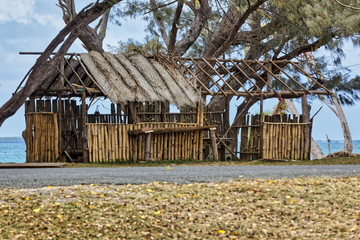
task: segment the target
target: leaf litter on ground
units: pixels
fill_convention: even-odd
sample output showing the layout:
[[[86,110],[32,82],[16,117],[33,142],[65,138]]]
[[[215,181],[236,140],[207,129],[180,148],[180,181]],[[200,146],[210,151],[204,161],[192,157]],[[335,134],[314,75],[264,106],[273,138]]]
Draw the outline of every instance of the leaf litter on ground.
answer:
[[[0,189],[0,235],[2,239],[240,239],[360,239],[360,177],[334,178],[307,178],[272,180],[246,180],[239,177],[239,180],[219,183],[206,183],[174,184],[159,182],[141,185],[99,185],[95,184],[64,187],[51,186],[35,189]]]

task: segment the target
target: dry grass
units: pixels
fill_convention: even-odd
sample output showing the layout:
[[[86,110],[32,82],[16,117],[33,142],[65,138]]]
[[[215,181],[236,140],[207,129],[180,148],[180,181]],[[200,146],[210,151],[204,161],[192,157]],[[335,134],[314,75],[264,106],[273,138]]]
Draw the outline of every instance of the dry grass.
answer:
[[[360,239],[360,177],[338,178],[325,178],[278,180],[242,180],[240,175],[239,180],[225,183],[203,183],[182,185],[165,183],[155,183],[143,185],[110,186],[88,185],[65,187],[47,187],[39,189],[10,189],[0,190],[0,235],[2,239]]]
[[[360,157],[340,157],[336,158],[327,158],[314,160],[288,161],[255,160],[253,161],[246,160],[242,161],[223,161],[225,162],[218,161],[203,161],[188,159],[190,160],[166,160],[152,161],[137,163],[126,162],[104,163],[68,163],[67,167],[73,168],[80,167],[132,167],[161,166],[175,165],[180,166],[237,166],[260,165],[339,165],[360,164]]]

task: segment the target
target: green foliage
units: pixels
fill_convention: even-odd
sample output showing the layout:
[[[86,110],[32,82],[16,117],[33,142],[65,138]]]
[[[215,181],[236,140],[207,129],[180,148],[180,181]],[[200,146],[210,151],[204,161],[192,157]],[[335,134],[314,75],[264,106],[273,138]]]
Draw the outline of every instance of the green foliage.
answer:
[[[149,55],[153,55],[157,53],[164,52],[165,50],[163,46],[164,45],[160,43],[159,38],[156,37],[151,39],[147,38],[146,38],[144,42],[140,42],[129,38],[127,42],[120,41],[118,42],[118,46],[108,46],[112,52],[117,53],[121,53],[127,55],[132,54],[137,52],[141,52],[142,54]]]
[[[308,48],[307,51],[314,51],[323,45],[332,55],[332,59],[322,59],[320,64],[324,65],[318,68],[325,73],[328,87],[338,92],[339,100],[344,104],[353,104],[358,98],[358,78],[351,80],[341,70],[341,60],[345,57],[342,48],[345,40],[351,40],[354,45],[360,45],[359,31],[360,27],[360,11],[344,7],[334,1],[312,0],[268,0],[248,16],[244,23],[237,32],[243,36],[232,43],[233,44],[223,51],[222,58],[241,58],[266,60],[284,57],[296,58],[305,66],[304,60],[300,58],[301,51],[297,52],[298,49],[305,48],[318,41],[318,44]],[[146,22],[146,36],[144,41],[130,39],[126,42],[119,42],[119,47],[113,47],[112,51],[117,52],[130,53],[134,51],[138,51],[148,54],[153,54],[159,52],[165,53],[169,50],[164,36],[159,29],[158,20],[163,24],[165,35],[169,36],[177,5],[177,1],[164,0],[154,1],[157,5],[152,5],[150,0],[142,0],[140,1],[126,1],[118,5],[111,18],[113,22],[120,24],[125,18],[140,18]],[[207,55],[207,50],[218,40],[226,37],[224,33],[226,29],[220,28],[230,28],[236,22],[237,18],[242,16],[257,0],[244,1],[240,0],[227,0],[223,1],[209,0],[211,11],[209,18],[200,35],[184,55],[196,57]],[[193,23],[196,11],[191,6],[192,1],[187,1],[184,5],[179,22],[176,42],[183,38]],[[342,0],[344,4],[355,6],[359,5],[357,0]],[[305,85],[309,85],[306,79],[301,79],[295,74],[294,78],[300,81]],[[330,61],[336,65],[336,71],[328,68]],[[286,82],[290,87],[294,86],[294,82]]]

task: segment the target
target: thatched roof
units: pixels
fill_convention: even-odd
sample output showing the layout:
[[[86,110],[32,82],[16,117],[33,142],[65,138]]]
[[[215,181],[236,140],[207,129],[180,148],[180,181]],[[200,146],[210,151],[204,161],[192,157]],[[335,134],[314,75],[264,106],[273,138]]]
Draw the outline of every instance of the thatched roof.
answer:
[[[105,96],[115,103],[155,101],[169,102],[178,106],[194,106],[202,100],[201,95],[240,96],[258,98],[283,97],[281,98],[299,97],[305,94],[332,94],[331,91],[298,66],[298,64],[287,60],[268,61],[204,58],[192,58],[172,57],[164,55],[148,56],[146,57],[139,53],[134,55],[126,56],[118,54],[94,52],[80,54],[67,54],[62,63],[55,69],[53,74],[35,91],[34,96],[79,96],[84,88],[90,97]]]
[[[165,101],[181,106],[189,105],[193,106],[201,100],[201,96],[199,92],[173,66],[169,65],[164,66],[158,62],[153,58],[147,58],[140,54],[132,55],[128,57],[118,54],[92,52],[80,55],[81,60],[91,74],[93,79],[104,94],[114,103],[124,103],[128,101]]]

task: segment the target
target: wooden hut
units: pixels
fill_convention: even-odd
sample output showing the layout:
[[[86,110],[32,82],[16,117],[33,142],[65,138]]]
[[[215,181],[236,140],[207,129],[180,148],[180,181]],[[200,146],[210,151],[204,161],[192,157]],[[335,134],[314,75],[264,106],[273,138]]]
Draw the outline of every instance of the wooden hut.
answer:
[[[110,162],[134,160],[181,159],[203,159],[209,155],[204,145],[209,145],[214,158],[219,159],[218,152],[225,158],[225,152],[229,152],[236,158],[239,151],[241,157],[256,156],[250,158],[307,158],[309,153],[308,140],[311,130],[310,118],[303,118],[301,123],[297,122],[292,125],[270,124],[268,118],[260,117],[258,121],[251,124],[244,121],[239,125],[230,124],[229,113],[229,98],[234,97],[244,97],[246,101],[262,101],[272,97],[283,98],[332,93],[291,61],[249,61],[229,59],[175,58],[160,55],[147,57],[140,54],[125,56],[118,54],[92,52],[83,54],[67,54],[59,66],[54,69],[53,73],[31,96],[25,105],[26,121],[25,137],[27,162],[77,161],[82,162]],[[275,155],[279,148],[289,148],[287,144],[278,142],[277,149],[267,143],[277,138],[289,137],[295,147],[288,151],[299,151],[305,147],[306,152],[290,155]],[[87,110],[101,97],[107,98],[111,101],[110,114],[91,113]],[[226,101],[222,110],[204,106],[208,96],[218,101]],[[241,150],[237,150],[237,137],[228,137],[228,131],[241,128]],[[300,84],[293,76],[294,72],[308,79],[308,86]],[[168,108],[172,103],[180,109],[180,113],[171,113]],[[255,137],[249,137],[250,128],[254,129]],[[318,84],[316,90],[309,90],[314,84]],[[299,128],[300,124],[307,127]],[[269,147],[274,151],[269,153]]]

